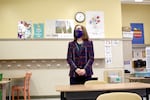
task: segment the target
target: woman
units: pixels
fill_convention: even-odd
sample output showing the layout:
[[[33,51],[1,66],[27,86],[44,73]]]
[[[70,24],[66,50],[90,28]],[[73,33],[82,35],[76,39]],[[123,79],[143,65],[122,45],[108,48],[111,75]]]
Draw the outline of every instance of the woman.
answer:
[[[70,67],[70,71],[69,74],[70,78],[70,82],[71,86],[73,84],[84,84],[84,82],[91,79],[91,77],[93,74],[92,66],[94,61],[94,55],[93,46],[93,42],[89,40],[89,38],[85,27],[81,25],[76,25],[74,29],[74,40],[70,42],[69,41],[68,50],[67,57],[67,61]]]

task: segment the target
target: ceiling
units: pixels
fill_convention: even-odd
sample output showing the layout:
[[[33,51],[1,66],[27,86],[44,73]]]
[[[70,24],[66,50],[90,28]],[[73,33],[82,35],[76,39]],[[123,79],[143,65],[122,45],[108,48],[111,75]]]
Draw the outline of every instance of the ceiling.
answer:
[[[145,0],[142,2],[136,2],[133,0],[121,0],[121,3],[124,4],[150,4],[150,0]]]

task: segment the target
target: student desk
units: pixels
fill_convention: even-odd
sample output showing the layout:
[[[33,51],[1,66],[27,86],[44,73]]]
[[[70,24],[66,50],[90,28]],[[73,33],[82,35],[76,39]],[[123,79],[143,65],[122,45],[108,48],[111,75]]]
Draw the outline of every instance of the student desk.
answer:
[[[128,77],[130,83],[131,82],[141,82],[150,83],[150,78],[140,77]]]
[[[2,89],[2,100],[6,100],[6,84],[10,83],[9,82],[9,81],[2,80],[1,82],[0,80],[0,85]]]
[[[141,97],[146,96],[146,100],[149,100],[149,94],[150,88],[150,84],[146,83],[134,82],[130,82],[132,83],[125,83],[109,84],[92,85],[88,86],[82,85],[62,85],[56,86],[56,91],[60,92],[61,96],[61,100],[74,100],[72,99],[79,100],[97,100],[95,99],[99,96],[98,95],[108,92],[133,92],[138,93]]]
[[[11,93],[12,81],[17,80],[24,79],[25,77],[26,76],[22,76],[16,75],[18,76],[9,76],[2,78],[5,80],[9,80],[10,81],[9,86],[9,100],[11,100]]]

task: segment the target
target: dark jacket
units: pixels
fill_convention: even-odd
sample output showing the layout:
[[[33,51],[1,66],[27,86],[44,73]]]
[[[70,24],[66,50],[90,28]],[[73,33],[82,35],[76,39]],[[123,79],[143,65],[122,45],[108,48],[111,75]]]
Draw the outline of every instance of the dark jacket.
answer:
[[[74,41],[70,42],[69,41],[68,50],[67,57],[67,61],[70,67],[69,77],[70,75],[70,77],[74,77],[76,76],[75,72],[76,68],[84,68],[86,71],[86,75],[84,76],[91,76],[93,74],[92,65],[94,61],[94,55],[93,46],[93,42],[91,41],[84,41],[84,42],[81,46],[80,51],[79,49],[76,42]]]

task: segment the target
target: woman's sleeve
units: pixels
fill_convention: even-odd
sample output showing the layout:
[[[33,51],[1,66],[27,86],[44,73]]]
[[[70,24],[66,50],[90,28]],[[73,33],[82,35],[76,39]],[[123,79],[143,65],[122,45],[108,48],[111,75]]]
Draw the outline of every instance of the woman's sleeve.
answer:
[[[94,42],[90,41],[89,47],[87,51],[87,55],[89,59],[88,60],[88,61],[85,66],[84,68],[87,70],[90,68],[90,70],[92,66],[94,61],[94,54],[93,43]]]
[[[75,54],[73,50],[74,50],[72,47],[71,43],[69,41],[68,48],[67,57],[67,61],[69,65],[72,70],[75,70],[77,67],[74,62],[73,60],[74,54]]]

